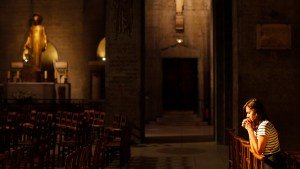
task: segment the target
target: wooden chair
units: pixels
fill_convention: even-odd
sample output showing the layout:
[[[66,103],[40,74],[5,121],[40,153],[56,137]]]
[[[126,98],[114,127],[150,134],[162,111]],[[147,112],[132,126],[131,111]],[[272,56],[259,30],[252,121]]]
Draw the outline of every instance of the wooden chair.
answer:
[[[18,138],[17,132],[18,133],[20,132],[16,130],[20,130],[18,125],[13,127],[11,125],[13,124],[4,124],[0,129],[0,151],[3,153],[7,151],[10,151],[11,148],[17,148],[17,144]]]
[[[18,147],[18,143],[19,137],[22,132],[22,129],[20,125],[20,115],[16,112],[8,112],[7,115],[7,117],[5,125],[3,127],[5,130],[5,135],[7,143],[5,146],[7,146],[6,149],[12,148],[15,149]]]
[[[23,148],[23,159],[21,164],[21,168],[25,169],[30,168],[30,169],[41,168],[48,168],[52,162],[54,163],[50,157],[50,152],[51,147],[50,138],[49,140],[47,135],[47,138],[40,139],[37,141],[33,141],[32,144],[24,145],[20,146]],[[44,130],[40,131],[38,132],[44,132]]]
[[[23,159],[23,157],[24,149],[22,148],[17,148],[19,149],[14,149],[12,150],[10,159],[8,169],[20,169],[21,167],[21,163]]]
[[[30,123],[27,123],[23,124],[23,133],[24,133],[21,140],[19,140],[18,145],[23,147],[30,146],[34,144],[39,144],[39,141],[45,139],[47,132],[46,134],[45,130],[47,126],[46,122],[47,116],[47,112],[37,112],[34,121],[30,121]],[[35,113],[33,112],[32,112],[33,114]]]
[[[74,112],[72,117],[67,117],[73,119],[74,117],[74,122],[73,124],[72,120],[64,125],[64,131],[59,138],[56,144],[57,144],[58,156],[57,160],[60,161],[60,157],[61,159],[62,165],[64,164],[66,156],[77,148],[80,147],[87,145],[90,141],[89,137],[90,133],[90,129],[86,126],[88,126],[84,121],[84,115],[85,114],[81,113]],[[70,116],[67,112],[67,116]]]
[[[36,123],[37,123],[37,111],[35,110],[31,110],[30,114],[29,115],[29,119],[22,124],[23,128],[23,134],[21,138],[20,137],[19,145],[26,144],[30,144],[31,138],[32,140],[31,136],[32,138],[32,133]]]
[[[38,122],[42,121],[43,116],[42,113],[43,112],[37,111],[35,122],[36,123],[40,123]]]
[[[131,133],[131,129],[128,124],[123,127],[123,128],[118,131],[120,131],[119,134],[121,134],[117,137],[111,137],[109,133],[107,134],[105,144],[104,143],[105,151],[105,162],[106,166],[108,166],[110,162],[114,160],[117,157],[115,156],[119,156],[119,160],[120,168],[121,168],[128,162],[131,157],[130,142]]]
[[[40,113],[40,118],[39,123],[46,123],[47,121],[48,116],[48,112],[44,111]]]
[[[36,121],[37,111],[35,110],[31,110],[28,121],[24,123],[23,122],[23,127],[28,128],[33,128],[34,124]]]
[[[67,130],[68,126],[68,116],[69,112],[65,111],[58,111],[56,114],[56,122],[57,120],[56,127],[56,131],[57,143],[56,141],[57,149],[57,163],[58,165],[60,161],[62,165],[64,165],[66,156],[66,147],[70,148],[69,147],[68,144],[74,145],[72,148],[75,148],[74,141],[72,140],[70,141],[68,140],[69,136],[67,136],[68,132]],[[72,150],[74,149],[70,150],[68,151],[74,151]]]
[[[16,112],[8,112],[7,117],[6,123],[9,124],[13,124],[17,122],[18,118],[18,113]]]
[[[69,140],[63,140],[56,143],[57,145],[57,151],[58,149],[57,158],[57,162],[61,161],[61,164],[64,165],[66,156],[71,152],[75,150],[78,146],[76,145],[78,145],[76,141],[78,141],[74,138],[73,138]]]
[[[48,145],[46,151],[46,166],[51,167],[49,168],[54,168],[55,166],[55,158],[56,140],[56,122],[55,117],[53,113],[48,113],[47,116],[45,132],[46,133],[45,138]]]
[[[68,126],[68,123],[66,127],[72,130],[76,131],[77,127],[78,127],[79,119],[79,113],[77,112],[73,112],[72,114],[72,118],[70,123]]]
[[[56,115],[57,123],[56,125],[59,130],[60,133],[64,133],[64,129],[66,128],[67,124],[68,119],[67,121],[68,116],[67,116],[69,112],[65,111],[58,111]]]
[[[67,127],[72,126],[73,112],[65,111],[64,110],[65,122],[65,127]]]
[[[90,168],[93,169],[104,169],[105,165],[105,155],[104,142],[104,138],[99,138],[101,139],[98,139],[95,145],[94,151],[90,165]]]
[[[112,125],[112,128],[119,128],[120,126],[120,115],[122,114],[116,114],[118,113],[114,114]]]
[[[107,137],[112,137],[109,139],[112,139],[120,141],[121,136],[119,135],[121,135],[121,131],[126,127],[127,123],[127,118],[126,114],[122,113],[118,114],[114,114],[114,118],[112,124],[112,126],[110,127],[106,127],[105,129],[105,133]]]
[[[75,153],[70,153],[70,154],[66,156],[65,161],[65,163],[64,168],[67,169],[74,169],[75,168],[74,163],[74,157]]]
[[[87,146],[80,148],[79,147],[66,156],[64,168],[67,169],[88,169],[89,167],[89,163],[91,151],[91,145],[87,145]]]
[[[22,153],[21,157],[20,166],[18,169],[37,169],[44,168],[46,167],[45,162],[45,156],[46,152],[45,152],[47,144],[41,144],[37,145],[33,144],[35,145],[31,145],[24,147],[22,147]]]
[[[0,154],[0,164],[1,168],[6,169],[8,165],[10,154],[10,152],[8,151],[5,152]]]
[[[92,132],[94,136],[94,138],[99,139],[97,138],[103,137],[104,133],[104,129],[105,117],[105,112],[103,112],[95,111],[93,119],[91,126],[92,128]]]
[[[79,160],[77,169],[88,169],[89,167],[89,163],[91,151],[91,145],[86,145],[88,146],[83,147],[81,151]]]
[[[77,148],[77,149],[73,151],[73,152],[66,156],[65,163],[65,164],[64,168],[67,169],[77,169],[79,158],[80,158],[81,148]]]
[[[119,115],[119,126],[118,127],[122,129],[123,128],[126,126],[127,122],[127,118],[126,114],[122,113]]]
[[[84,113],[85,113],[87,118],[90,122],[91,125],[93,121],[93,120],[95,117],[95,110],[91,109],[90,111],[90,109],[86,109],[85,111],[84,109]]]

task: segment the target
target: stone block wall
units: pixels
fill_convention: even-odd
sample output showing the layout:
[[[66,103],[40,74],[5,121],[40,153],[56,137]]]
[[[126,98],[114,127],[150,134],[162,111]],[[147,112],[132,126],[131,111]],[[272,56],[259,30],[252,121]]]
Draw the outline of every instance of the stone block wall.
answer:
[[[279,133],[282,149],[296,149],[300,147],[297,141],[300,137],[298,129],[300,127],[299,118],[299,100],[300,90],[299,86],[300,82],[300,71],[299,67],[300,59],[299,55],[300,51],[299,25],[299,19],[300,15],[297,12],[300,2],[295,0],[281,1],[271,1],[273,0],[261,1],[257,0],[244,2],[236,0],[235,5],[236,14],[234,19],[237,31],[237,35],[235,38],[237,53],[235,54],[237,70],[238,96],[238,112],[239,122],[246,116],[241,113],[243,104],[251,97],[258,97],[264,102],[271,120],[275,125]],[[256,49],[257,42],[256,31],[257,24],[287,24],[291,26],[291,41],[292,45],[291,49]],[[240,128],[241,133],[245,131]]]

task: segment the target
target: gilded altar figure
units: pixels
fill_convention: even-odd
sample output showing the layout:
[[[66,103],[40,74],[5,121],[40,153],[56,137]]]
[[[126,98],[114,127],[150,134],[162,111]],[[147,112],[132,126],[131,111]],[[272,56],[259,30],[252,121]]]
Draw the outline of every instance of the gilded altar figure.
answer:
[[[27,53],[25,57],[25,59],[23,55],[24,62],[30,62],[35,71],[41,71],[41,60],[42,52],[46,50],[47,44],[47,39],[44,26],[41,24],[43,19],[41,15],[37,14],[33,14],[31,21],[31,24],[30,31],[25,44],[24,47],[24,53]]]

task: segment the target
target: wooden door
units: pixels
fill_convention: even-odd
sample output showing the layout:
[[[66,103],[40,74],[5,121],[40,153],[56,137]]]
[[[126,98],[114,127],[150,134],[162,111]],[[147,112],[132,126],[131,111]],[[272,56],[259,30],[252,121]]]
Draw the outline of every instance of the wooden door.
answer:
[[[167,58],[163,60],[163,106],[164,110],[193,110],[197,111],[198,88],[197,71],[197,59],[191,58]]]

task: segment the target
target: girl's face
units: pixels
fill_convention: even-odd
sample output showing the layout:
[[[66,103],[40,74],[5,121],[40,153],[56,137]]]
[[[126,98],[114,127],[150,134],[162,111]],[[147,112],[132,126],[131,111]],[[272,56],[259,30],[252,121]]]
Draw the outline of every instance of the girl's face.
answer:
[[[254,121],[257,116],[257,113],[252,109],[250,109],[247,105],[246,110],[246,114],[247,118],[251,120],[252,121]]]

